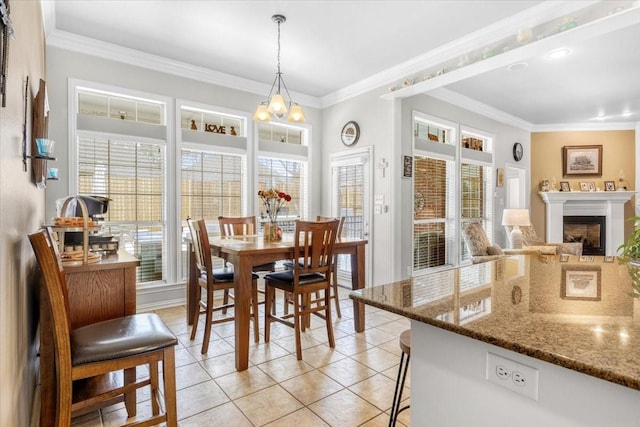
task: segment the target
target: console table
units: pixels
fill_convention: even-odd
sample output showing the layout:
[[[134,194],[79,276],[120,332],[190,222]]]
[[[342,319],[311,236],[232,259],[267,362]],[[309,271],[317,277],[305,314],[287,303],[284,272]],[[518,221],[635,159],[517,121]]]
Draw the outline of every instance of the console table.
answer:
[[[71,325],[73,329],[89,324],[136,313],[136,267],[141,264],[138,259],[124,251],[120,251],[117,255],[106,256],[99,262],[92,264],[64,267],[64,271],[68,290],[68,299],[71,317]],[[40,347],[41,407],[40,426],[53,426],[55,419],[56,380],[54,360],[54,349],[50,311],[47,304],[40,304]],[[91,389],[104,389],[114,382],[122,380],[121,376],[112,375],[107,378],[100,378],[93,381],[86,381],[84,393],[91,393]],[[103,407],[121,400],[116,399],[102,404]],[[43,294],[40,301],[46,301]],[[88,407],[87,411],[95,409]]]

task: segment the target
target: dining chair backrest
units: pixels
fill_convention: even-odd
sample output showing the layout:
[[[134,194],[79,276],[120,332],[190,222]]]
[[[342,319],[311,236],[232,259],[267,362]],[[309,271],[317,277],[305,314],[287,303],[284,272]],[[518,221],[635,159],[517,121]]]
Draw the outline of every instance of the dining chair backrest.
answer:
[[[254,235],[257,231],[257,222],[255,216],[239,217],[231,217],[219,216],[218,218],[221,236],[225,237],[230,236],[237,236]]]
[[[343,227],[346,217],[343,216],[338,218],[332,217],[327,217],[319,215],[316,217],[316,221],[324,221],[339,220],[339,223],[337,231],[337,238],[341,238],[342,234]]]
[[[340,221],[335,219],[328,221],[303,221],[297,220],[296,225],[294,241],[294,253],[298,254],[300,262],[294,263],[293,267],[295,282],[297,283],[300,276],[317,273],[328,276],[331,270],[333,261],[333,248],[336,240],[338,227]]]
[[[211,248],[209,242],[208,235],[206,227],[206,223],[204,219],[199,220],[187,219],[187,221],[191,235],[193,248],[195,254],[196,266],[200,272],[212,272]]]
[[[66,281],[57,246],[48,228],[29,235],[29,238],[37,258],[44,279],[46,302],[49,306],[52,319],[56,359],[56,371],[59,378],[71,378],[71,349],[70,340],[71,322]]]

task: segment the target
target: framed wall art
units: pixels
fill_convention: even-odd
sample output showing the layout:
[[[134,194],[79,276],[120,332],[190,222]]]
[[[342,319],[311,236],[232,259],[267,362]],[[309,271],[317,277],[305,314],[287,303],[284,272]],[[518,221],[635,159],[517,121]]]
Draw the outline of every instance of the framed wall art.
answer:
[[[563,177],[582,176],[591,176],[593,177],[602,175],[602,145],[593,145],[589,146],[563,146]]]
[[[601,300],[601,271],[600,267],[586,267],[562,266],[561,275],[561,299],[577,300],[596,301]]]
[[[406,178],[411,178],[412,176],[413,164],[413,158],[412,156],[404,155],[403,158],[403,177]]]

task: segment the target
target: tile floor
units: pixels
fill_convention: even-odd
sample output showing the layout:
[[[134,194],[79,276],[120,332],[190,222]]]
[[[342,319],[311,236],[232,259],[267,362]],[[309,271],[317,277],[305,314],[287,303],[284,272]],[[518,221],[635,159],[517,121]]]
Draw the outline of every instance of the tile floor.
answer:
[[[258,426],[328,426],[339,427],[362,426],[370,427],[387,426],[401,352],[398,343],[399,334],[410,326],[408,319],[366,305],[366,330],[362,333],[354,333],[352,303],[346,290],[341,290],[342,319],[334,316],[335,350],[328,347],[324,320],[313,317],[311,329],[302,334],[303,361],[296,361],[294,331],[281,324],[272,324],[271,343],[265,344],[261,329],[260,343],[251,345],[249,369],[243,372],[236,372],[234,364],[234,322],[214,325],[208,354],[200,354],[203,331],[200,325],[196,340],[190,341],[184,305],[156,311],[179,338],[176,350],[176,365],[178,416],[180,426],[189,427],[218,425],[231,427]],[[96,427],[121,425],[127,417],[125,407],[121,404],[73,419],[73,427]],[[147,389],[138,392],[138,414],[150,413]],[[410,426],[410,409],[400,413],[397,426]],[[403,406],[409,403],[410,391],[409,373],[403,394]],[[259,326],[263,328],[263,315]]]

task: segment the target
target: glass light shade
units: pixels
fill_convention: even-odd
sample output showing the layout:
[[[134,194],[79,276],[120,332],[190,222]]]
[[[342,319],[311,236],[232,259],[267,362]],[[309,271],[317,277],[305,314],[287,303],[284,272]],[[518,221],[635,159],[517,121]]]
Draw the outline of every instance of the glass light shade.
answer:
[[[287,109],[286,105],[282,96],[279,93],[272,96],[271,100],[268,107],[268,112],[281,117],[287,113]]]
[[[301,106],[297,104],[294,104],[291,108],[291,109],[287,118],[288,121],[293,122],[303,122],[305,121],[305,117]]]
[[[265,103],[261,103],[257,108],[254,114],[253,119],[255,121],[265,122],[269,122],[271,119],[269,112]]]
[[[505,209],[503,213],[502,225],[511,226],[531,226],[528,209]]]

